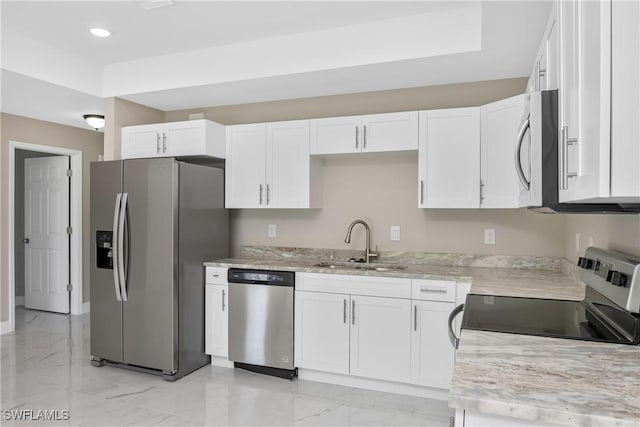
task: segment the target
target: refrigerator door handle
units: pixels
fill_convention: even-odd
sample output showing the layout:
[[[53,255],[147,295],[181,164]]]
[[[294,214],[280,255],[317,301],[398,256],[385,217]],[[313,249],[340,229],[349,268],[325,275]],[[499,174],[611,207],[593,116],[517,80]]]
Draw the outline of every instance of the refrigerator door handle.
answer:
[[[117,246],[118,268],[119,282],[121,293],[122,301],[128,301],[127,295],[126,280],[124,256],[124,241],[125,221],[128,197],[128,193],[123,193],[122,198],[119,221]]]
[[[118,301],[122,301],[120,290],[119,273],[118,252],[119,254],[118,241],[118,224],[121,201],[122,193],[117,193],[116,197],[113,220],[113,229],[112,233],[113,239],[113,276],[115,289],[116,299]]]

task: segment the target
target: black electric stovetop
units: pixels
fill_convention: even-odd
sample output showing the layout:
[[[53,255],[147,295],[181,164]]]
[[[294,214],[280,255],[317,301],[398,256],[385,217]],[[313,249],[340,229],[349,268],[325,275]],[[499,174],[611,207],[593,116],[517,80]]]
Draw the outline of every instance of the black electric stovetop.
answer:
[[[574,301],[478,295],[469,294],[465,303],[462,328],[467,329],[562,338],[625,344],[637,344],[640,340],[640,323],[637,317],[616,309],[614,304],[608,304],[606,299],[593,295],[583,301]]]

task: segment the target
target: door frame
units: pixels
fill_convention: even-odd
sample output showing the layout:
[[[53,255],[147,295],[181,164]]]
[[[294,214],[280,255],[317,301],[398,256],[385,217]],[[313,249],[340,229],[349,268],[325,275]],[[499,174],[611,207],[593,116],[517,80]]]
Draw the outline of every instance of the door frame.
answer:
[[[83,314],[83,303],[82,240],[83,236],[82,223],[82,151],[73,149],[30,143],[20,142],[11,140],[9,144],[9,202],[8,207],[9,215],[8,254],[9,290],[9,326],[7,332],[15,331],[15,256],[13,248],[15,236],[15,153],[17,149],[42,152],[54,155],[70,156],[70,166],[72,173],[70,180],[71,187],[70,192],[70,225],[73,231],[70,237],[70,252],[69,256],[71,292],[70,309],[71,314],[76,315]]]

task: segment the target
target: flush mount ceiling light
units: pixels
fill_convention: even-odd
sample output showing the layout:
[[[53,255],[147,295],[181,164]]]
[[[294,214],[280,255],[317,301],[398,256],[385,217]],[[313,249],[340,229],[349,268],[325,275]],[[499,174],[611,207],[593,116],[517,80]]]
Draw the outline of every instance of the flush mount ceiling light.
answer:
[[[91,28],[90,31],[92,34],[98,37],[104,38],[110,36],[111,33],[107,30],[102,28]]]
[[[88,123],[88,125],[95,129],[96,131],[102,128],[104,128],[105,124],[105,119],[103,115],[89,114],[85,114],[87,115],[83,115],[84,120]]]
[[[150,0],[148,1],[144,1],[140,4],[143,9],[149,10],[156,9],[173,5],[175,1],[171,0]]]

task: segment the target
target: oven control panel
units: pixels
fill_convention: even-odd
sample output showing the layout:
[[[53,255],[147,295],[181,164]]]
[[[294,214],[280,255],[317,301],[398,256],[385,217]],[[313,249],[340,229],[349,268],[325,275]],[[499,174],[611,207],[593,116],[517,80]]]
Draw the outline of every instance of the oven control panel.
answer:
[[[640,258],[634,257],[616,252],[594,247],[588,247],[585,252],[584,257],[579,257],[580,277],[585,283],[620,306],[633,313],[640,313]]]

